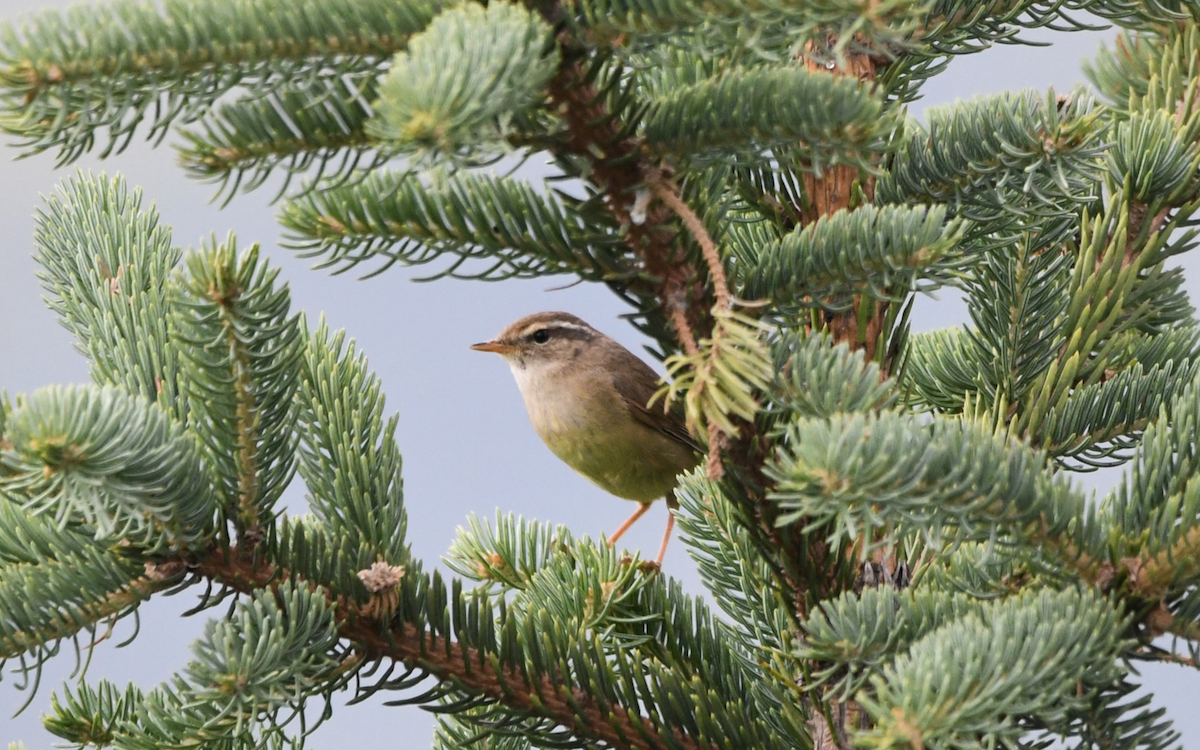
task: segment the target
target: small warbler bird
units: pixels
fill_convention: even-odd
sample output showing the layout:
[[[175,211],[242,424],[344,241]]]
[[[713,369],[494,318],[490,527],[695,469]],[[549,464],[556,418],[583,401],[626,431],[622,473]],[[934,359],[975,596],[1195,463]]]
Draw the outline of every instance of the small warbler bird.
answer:
[[[498,353],[508,361],[524,399],[530,420],[540,437],[559,459],[610,494],[639,503],[639,507],[608,539],[610,548],[657,498],[666,498],[669,509],[677,506],[672,494],[678,474],[697,465],[702,448],[690,437],[681,414],[648,406],[660,378],[647,364],[624,347],[575,316],[562,312],[543,312],[527,316],[506,327],[493,341],[472,345],[473,350]],[[674,522],[671,513],[656,561],[661,566]]]

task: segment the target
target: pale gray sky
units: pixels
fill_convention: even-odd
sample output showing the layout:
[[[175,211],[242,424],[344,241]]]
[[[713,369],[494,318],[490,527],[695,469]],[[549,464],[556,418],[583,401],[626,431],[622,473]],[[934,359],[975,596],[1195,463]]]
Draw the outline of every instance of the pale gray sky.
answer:
[[[639,334],[616,317],[625,310],[617,298],[601,287],[586,284],[551,292],[563,279],[495,284],[449,280],[426,284],[409,283],[423,272],[396,268],[368,282],[308,269],[310,264],[281,248],[269,189],[237,197],[224,211],[208,203],[214,187],[185,179],[168,147],[152,150],[140,140],[123,154],[103,162],[84,157],[77,168],[121,173],[155,202],[179,246],[192,246],[214,231],[221,238],[232,228],[243,246],[258,241],[291,288],[294,307],[314,316],[323,310],[334,328],[346,328],[367,354],[389,397],[389,411],[399,413],[410,536],[416,554],[432,566],[445,551],[468,512],[491,515],[496,508],[569,525],[576,535],[611,532],[631,510],[630,504],[606,495],[556,460],[533,433],[508,368],[499,358],[470,351],[467,345],[488,338],[521,315],[544,309],[570,310],[640,352]],[[0,156],[0,385],[10,393],[30,391],[43,384],[87,381],[86,364],[40,299],[31,258],[34,208],[75,167],[55,171],[51,155],[10,162],[16,152],[7,148]],[[957,60],[924,90],[926,95],[913,109],[1007,89],[1051,86],[1063,92],[1083,81],[1078,63],[1112,32],[1037,35],[1058,43],[1047,48],[1005,46]],[[200,632],[206,617],[178,617],[195,603],[195,591],[143,605],[141,633],[132,648],[115,649],[112,641],[97,647],[87,676],[151,687],[187,664],[189,644]],[[385,708],[383,694],[363,705],[343,708],[338,697],[333,718],[313,734],[310,747],[329,750],[357,747],[411,750],[430,746],[432,716],[413,707]],[[0,745],[21,738],[31,750],[51,747],[56,740],[42,729],[38,716],[49,707],[49,693],[67,679],[74,660],[69,648],[47,668],[33,705],[17,718],[9,718],[26,697],[10,674],[0,685]],[[1184,745],[1200,746],[1200,719],[1192,707],[1200,690],[1200,673],[1159,665],[1142,669],[1147,682],[1184,733]],[[966,310],[956,298],[919,300],[914,324],[921,330],[962,323]],[[655,554],[666,512],[659,504],[624,539],[629,548]],[[674,541],[664,567],[694,594],[704,591],[683,545]],[[52,3],[0,0],[0,16],[6,17]],[[285,498],[290,508],[303,513],[303,495],[296,482]],[[1191,294],[1200,297],[1200,263],[1191,256]],[[1104,489],[1114,480],[1112,475],[1094,478]]]

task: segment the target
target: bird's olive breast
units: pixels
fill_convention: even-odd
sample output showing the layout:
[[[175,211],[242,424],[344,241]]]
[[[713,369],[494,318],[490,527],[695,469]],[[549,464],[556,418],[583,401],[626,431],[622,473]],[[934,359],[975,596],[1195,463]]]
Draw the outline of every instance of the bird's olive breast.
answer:
[[[542,397],[537,405],[527,403],[530,417],[538,434],[557,457],[606,491],[621,498],[642,502],[649,502],[665,496],[674,488],[676,475],[693,467],[698,459],[691,449],[632,418],[626,406],[614,394],[602,392],[568,400]]]

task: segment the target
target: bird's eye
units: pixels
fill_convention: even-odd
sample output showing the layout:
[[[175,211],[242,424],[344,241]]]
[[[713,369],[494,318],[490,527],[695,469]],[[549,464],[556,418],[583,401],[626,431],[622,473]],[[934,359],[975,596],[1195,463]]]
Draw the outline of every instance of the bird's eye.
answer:
[[[539,329],[532,334],[532,339],[535,343],[542,344],[546,343],[550,338],[550,332],[546,329]]]

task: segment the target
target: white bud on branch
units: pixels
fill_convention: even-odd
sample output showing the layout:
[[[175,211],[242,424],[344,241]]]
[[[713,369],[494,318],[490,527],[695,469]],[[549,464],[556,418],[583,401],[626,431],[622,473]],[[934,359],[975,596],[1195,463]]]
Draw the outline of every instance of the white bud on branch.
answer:
[[[377,593],[395,588],[403,577],[405,570],[404,566],[393,566],[381,560],[368,568],[357,572],[357,576],[371,593]]]

